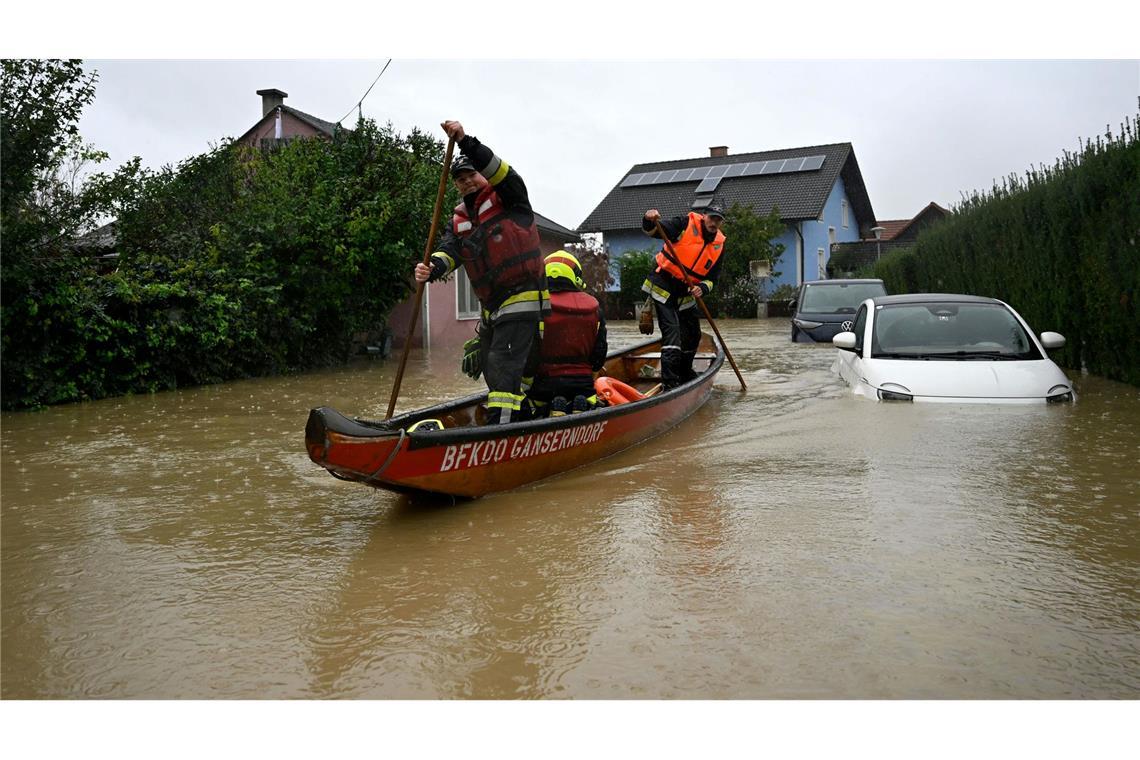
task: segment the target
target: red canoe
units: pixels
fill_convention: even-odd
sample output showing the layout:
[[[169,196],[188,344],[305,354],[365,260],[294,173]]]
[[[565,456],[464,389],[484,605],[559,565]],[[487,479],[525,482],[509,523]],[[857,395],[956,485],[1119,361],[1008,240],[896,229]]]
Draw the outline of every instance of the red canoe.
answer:
[[[702,336],[694,366],[697,378],[672,390],[640,400],[562,417],[498,425],[480,425],[485,413],[486,393],[398,415],[387,421],[351,420],[327,406],[311,410],[306,429],[306,444],[310,458],[336,477],[402,493],[426,492],[467,497],[477,497],[518,487],[595,461],[638,444],[668,430],[697,410],[711,394],[714,377],[724,361],[724,352],[708,334]],[[645,392],[660,382],[660,339],[646,342],[610,355],[602,373]],[[427,418],[443,421],[444,430],[406,430],[416,423]]]

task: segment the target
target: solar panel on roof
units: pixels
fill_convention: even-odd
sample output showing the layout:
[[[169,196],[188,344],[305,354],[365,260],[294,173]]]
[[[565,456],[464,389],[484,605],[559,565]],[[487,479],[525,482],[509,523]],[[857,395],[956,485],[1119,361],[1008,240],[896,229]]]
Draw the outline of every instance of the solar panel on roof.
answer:
[[[744,163],[739,163],[631,174],[622,181],[620,188],[694,181],[701,182],[694,192],[710,192],[716,189],[720,179],[734,177],[763,175],[818,170],[822,165],[826,156],[799,157]]]
[[[706,193],[715,191],[720,182],[721,177],[710,177],[703,179],[694,191],[698,193]]]
[[[801,170],[803,171],[818,170],[823,164],[825,156],[821,155],[811,156],[806,158]]]

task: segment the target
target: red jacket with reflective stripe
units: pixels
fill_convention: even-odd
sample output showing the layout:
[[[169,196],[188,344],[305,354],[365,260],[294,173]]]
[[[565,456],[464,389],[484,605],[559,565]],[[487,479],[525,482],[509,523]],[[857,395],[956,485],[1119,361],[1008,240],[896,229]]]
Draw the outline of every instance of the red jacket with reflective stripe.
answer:
[[[508,296],[524,290],[544,290],[544,274],[538,230],[533,221],[528,227],[524,227],[511,219],[504,209],[500,198],[492,186],[486,185],[475,198],[476,220],[471,220],[464,202],[455,207],[452,220],[452,230],[461,242],[457,264],[463,264],[476,294],[484,308],[492,310]]]

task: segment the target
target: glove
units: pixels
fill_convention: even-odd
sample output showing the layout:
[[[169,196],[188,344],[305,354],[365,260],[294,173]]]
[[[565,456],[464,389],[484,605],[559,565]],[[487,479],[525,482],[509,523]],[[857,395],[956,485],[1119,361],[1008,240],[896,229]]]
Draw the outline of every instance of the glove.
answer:
[[[473,379],[478,379],[482,373],[481,361],[480,338],[477,336],[463,343],[463,355],[461,363],[461,368],[464,373]]]

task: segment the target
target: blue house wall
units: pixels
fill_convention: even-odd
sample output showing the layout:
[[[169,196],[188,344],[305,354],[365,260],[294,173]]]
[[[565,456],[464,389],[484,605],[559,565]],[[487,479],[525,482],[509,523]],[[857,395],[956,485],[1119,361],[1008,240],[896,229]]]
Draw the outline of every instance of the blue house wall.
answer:
[[[824,206],[822,219],[793,222],[773,242],[784,245],[784,252],[774,268],[780,275],[763,281],[762,286],[767,293],[784,284],[795,286],[806,280],[822,279],[826,277],[826,266],[830,257],[830,245],[829,228],[835,228],[835,242],[852,242],[860,239],[860,220],[856,219],[852,204],[847,195],[843,180],[838,177]],[[604,241],[609,248],[611,273],[617,283],[620,276],[620,258],[628,251],[635,250],[656,249],[658,244],[639,230],[605,232]],[[802,271],[800,261],[798,228],[803,232]],[[848,212],[848,226],[843,226],[843,205],[846,201]],[[822,263],[819,257],[819,249],[823,250]],[[617,290],[619,286],[615,284],[610,290]]]
[[[620,259],[626,252],[641,250],[659,250],[660,246],[659,242],[638,229],[609,232],[605,233],[603,237],[610,254],[610,269],[615,284],[611,285],[608,290],[615,291],[620,289]]]

